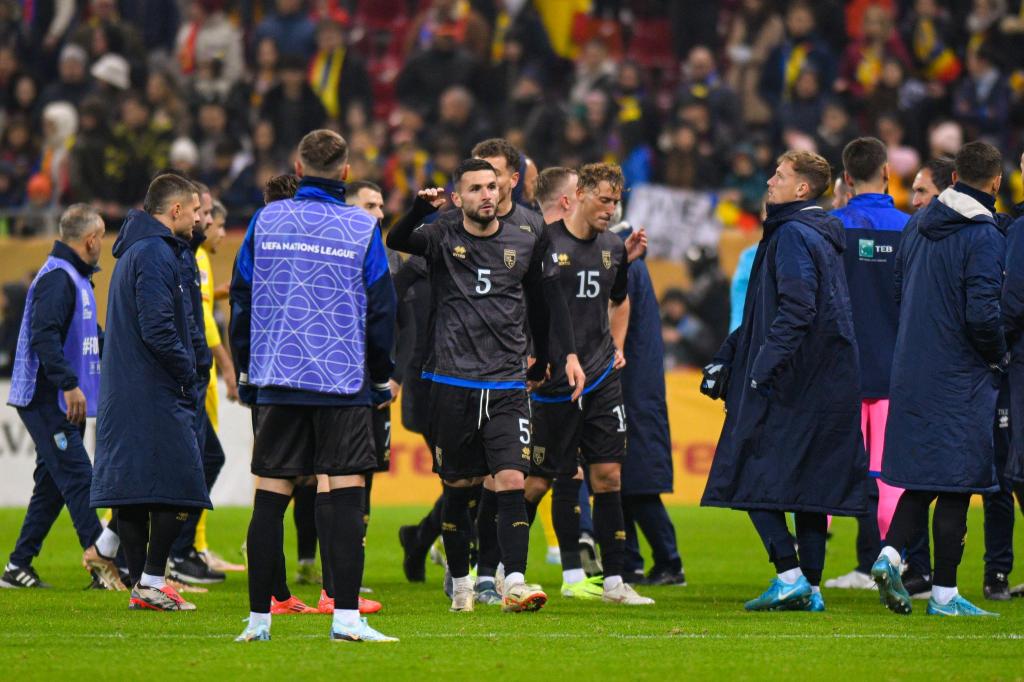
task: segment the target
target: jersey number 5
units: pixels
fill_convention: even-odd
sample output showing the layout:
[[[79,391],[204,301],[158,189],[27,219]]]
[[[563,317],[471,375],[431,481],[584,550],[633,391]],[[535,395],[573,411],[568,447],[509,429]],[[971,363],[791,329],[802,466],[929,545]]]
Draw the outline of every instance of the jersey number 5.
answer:
[[[600,292],[599,271],[581,271],[576,274],[580,280],[577,298],[596,298]]]
[[[492,284],[490,279],[491,271],[490,269],[478,269],[477,276],[477,284],[475,290],[477,294],[487,294],[491,289]]]

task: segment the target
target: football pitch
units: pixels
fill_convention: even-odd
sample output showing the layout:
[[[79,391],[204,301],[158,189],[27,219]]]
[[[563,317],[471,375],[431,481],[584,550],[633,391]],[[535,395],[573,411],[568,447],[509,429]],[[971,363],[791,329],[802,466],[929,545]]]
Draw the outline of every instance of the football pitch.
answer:
[[[545,586],[551,599],[539,614],[502,614],[497,607],[481,607],[472,614],[451,614],[440,586],[442,569],[429,564],[426,584],[409,584],[403,579],[397,527],[419,520],[424,508],[374,508],[368,543],[365,581],[385,608],[370,621],[384,633],[402,638],[397,644],[333,643],[327,639],[330,618],[322,615],[274,617],[271,642],[235,644],[248,611],[245,575],[236,573],[206,594],[185,595],[199,606],[195,613],[128,612],[127,593],[82,591],[89,578],[77,563],[81,555],[67,513],[61,516],[35,565],[41,576],[55,587],[49,590],[0,589],[0,677],[9,680],[181,679],[226,680],[291,679],[557,680],[679,679],[682,674],[704,679],[1024,679],[1024,599],[997,604],[981,599],[983,539],[981,509],[972,507],[967,547],[960,580],[962,593],[977,604],[1001,613],[1001,618],[956,620],[924,616],[925,602],[914,602],[915,613],[905,618],[885,611],[871,591],[825,590],[826,613],[744,613],[742,603],[765,588],[773,572],[744,513],[689,507],[672,508],[689,583],[687,587],[639,588],[658,602],[650,608],[574,602],[559,597],[560,570],[545,562],[542,529],[534,527],[528,578]],[[211,547],[229,559],[239,560],[249,510],[225,507],[209,517]],[[853,568],[856,525],[852,519],[836,519],[828,551],[826,578]],[[22,509],[1,509],[0,548],[5,563],[23,519]],[[285,523],[290,575],[294,571],[294,532],[290,511]],[[316,603],[318,587],[292,587],[308,603]],[[1016,547],[1024,549],[1024,524],[1017,515]],[[1024,583],[1024,568],[1011,575],[1011,584]]]

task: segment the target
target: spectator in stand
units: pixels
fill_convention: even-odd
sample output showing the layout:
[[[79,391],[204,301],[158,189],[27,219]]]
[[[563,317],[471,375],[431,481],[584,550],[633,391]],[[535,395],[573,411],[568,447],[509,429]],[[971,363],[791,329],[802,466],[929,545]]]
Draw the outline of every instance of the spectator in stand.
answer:
[[[215,148],[230,137],[228,126],[228,114],[226,108],[216,100],[203,103],[198,109],[197,124],[193,137],[197,143],[199,153],[199,164],[200,174],[204,175],[210,172],[214,164]],[[217,184],[208,181],[204,180],[208,184]]]
[[[600,161],[602,151],[597,145],[590,133],[586,123],[584,111],[575,111],[565,119],[561,138],[557,144],[557,165],[573,168],[577,168],[589,163]]]
[[[104,150],[104,174],[100,198],[109,202],[103,211],[112,217],[123,217],[126,210],[139,204],[145,196],[150,180],[156,171],[167,166],[167,158],[174,131],[151,121],[149,105],[140,93],[132,91],[123,96],[120,106],[120,121],[114,126],[112,138]]]
[[[821,122],[817,129],[814,140],[818,153],[828,161],[833,169],[833,173],[840,171],[842,167],[841,153],[847,142],[856,137],[858,132],[845,106],[838,102],[832,101],[824,106]]]
[[[31,15],[23,17],[27,25],[24,36],[23,53],[31,63],[35,64],[43,77],[49,80],[55,75],[56,67],[57,51],[68,33],[76,14],[76,0],[52,0],[48,2],[33,0]],[[25,3],[18,3],[24,7]]]
[[[582,102],[586,94],[596,89],[610,90],[615,80],[615,65],[609,54],[609,48],[601,38],[596,37],[589,40],[581,49],[576,62],[574,80],[569,93],[569,102],[574,103]]]
[[[431,135],[453,138],[461,142],[462,159],[468,157],[471,149],[478,141],[489,138],[491,129],[480,107],[478,107],[471,92],[463,86],[452,86],[445,90],[439,98],[438,117],[436,124],[431,127]]]
[[[242,79],[245,67],[242,33],[227,16],[224,10],[225,0],[192,0],[188,6],[188,20],[181,25],[176,37],[176,56],[182,75],[193,76],[200,61],[219,61],[219,77],[233,84]]]
[[[771,0],[743,0],[729,25],[727,42],[725,51],[729,64],[725,80],[738,95],[743,124],[764,125],[772,119],[772,112],[757,92],[761,71],[773,48],[782,41],[784,34],[784,23]]]
[[[334,19],[322,19],[317,26],[316,37],[317,49],[309,68],[309,83],[325,109],[328,118],[337,125],[346,120],[350,106],[359,105],[366,111],[373,111],[373,91],[364,60],[357,50],[350,50],[346,44],[343,25]]]
[[[267,93],[279,83],[279,74],[278,67],[280,60],[280,54],[276,44],[272,38],[266,37],[256,42],[255,61],[252,74],[247,80],[247,99],[252,116],[261,111],[264,99]]]
[[[437,31],[456,31],[458,43],[478,60],[484,63],[491,58],[491,30],[486,20],[470,3],[457,0],[432,0],[430,6],[421,11],[413,20],[407,34],[406,57],[411,60],[417,52],[429,50],[434,43]]]
[[[738,133],[740,120],[739,101],[735,91],[720,78],[712,52],[705,46],[699,45],[692,48],[682,68],[683,78],[677,94],[677,101],[697,100],[706,102],[707,106],[712,118],[723,132],[730,135]]]
[[[138,31],[130,24],[122,19],[119,14],[116,0],[90,0],[89,5],[88,18],[73,31],[70,41],[87,49],[94,60],[108,53],[122,55],[136,69],[143,70],[146,60],[146,48]]]
[[[151,107],[153,120],[157,125],[170,128],[179,134],[185,134],[190,130],[192,118],[191,113],[172,76],[164,70],[152,70],[149,74],[146,81],[145,94],[147,101]]]
[[[170,168],[182,174],[187,177],[192,177],[196,176],[199,170],[199,152],[198,148],[192,139],[188,137],[179,137],[171,144],[168,155],[169,163]]]
[[[840,61],[838,77],[834,83],[835,92],[848,96],[850,103],[861,103],[865,97],[871,95],[882,79],[883,65],[887,59],[895,59],[907,70],[912,68],[911,59],[898,33],[894,30],[893,19],[888,9],[880,5],[868,5],[863,15],[862,37],[848,45]]]
[[[41,112],[39,98],[39,92],[37,80],[33,76],[22,73],[14,81],[12,101],[7,105],[7,114],[11,117],[23,117],[29,121],[34,130],[38,130],[39,118]]]
[[[306,13],[304,0],[275,0],[276,12],[266,17],[257,27],[254,34],[253,43],[258,46],[264,38],[270,38],[275,44],[281,57],[296,57],[305,62],[309,60],[316,50],[315,37],[316,26]]]
[[[269,121],[274,129],[278,150],[287,155],[296,148],[298,143],[307,132],[324,127],[327,117],[325,109],[309,85],[306,78],[306,59],[292,55],[287,55],[281,58],[280,73],[280,84],[271,89],[265,96],[260,113],[261,118]]]
[[[952,23],[948,10],[936,0],[914,0],[912,11],[906,14],[903,24],[903,34],[905,42],[911,49],[911,54],[916,70],[932,84],[939,85],[951,83],[957,79],[962,70],[961,63],[950,41],[953,34]]]
[[[678,122],[672,126],[668,141],[668,147],[664,154],[660,178],[661,182],[670,186],[682,189],[703,189],[711,186],[712,179],[717,173],[713,162],[700,153],[698,146],[699,140],[696,129],[688,122]]]
[[[38,164],[39,172],[49,178],[52,189],[51,202],[56,205],[66,198],[70,189],[71,165],[71,150],[78,127],[78,115],[74,106],[67,102],[59,101],[47,105],[43,111],[43,144],[41,157]]]
[[[789,100],[781,103],[779,107],[776,119],[776,126],[780,136],[786,130],[796,130],[806,135],[813,135],[821,121],[825,103],[825,99],[821,91],[819,76],[812,67],[808,66],[802,70],[795,81],[792,96]]]
[[[68,44],[61,51],[58,66],[58,81],[51,83],[44,88],[39,98],[40,105],[44,107],[53,102],[63,101],[68,102],[77,107],[90,89],[87,70],[88,56],[84,49],[74,44]]]
[[[775,109],[779,103],[791,98],[797,77],[806,65],[813,66],[823,83],[832,83],[835,72],[835,59],[827,44],[815,34],[816,20],[811,4],[797,0],[789,6],[785,20],[786,36],[770,53],[762,71],[759,87],[759,93],[769,107]]]
[[[92,93],[115,100],[120,94],[131,86],[130,75],[130,67],[127,61],[119,55],[113,54],[105,54],[93,63],[90,69],[90,74],[95,80],[96,86]]]
[[[755,163],[753,147],[746,143],[740,143],[733,150],[729,172],[724,181],[724,189],[720,194],[720,199],[731,201],[748,213],[758,214],[764,198],[767,174],[759,169]]]
[[[12,92],[14,83],[21,69],[17,52],[14,47],[8,44],[0,43],[0,108],[6,111],[12,100]]]
[[[8,119],[0,141],[0,161],[9,165],[13,196],[20,197],[19,204],[23,202],[28,180],[39,157],[39,153],[32,136],[32,129],[28,120],[23,117],[13,117]]]
[[[471,88],[475,85],[480,61],[459,44],[461,30],[457,24],[441,24],[433,29],[429,48],[409,58],[399,75],[396,84],[396,94],[399,102],[418,112],[422,116],[429,118],[436,114],[438,93],[456,84]]]
[[[74,200],[78,202],[94,202],[111,190],[105,183],[105,151],[111,141],[111,134],[108,122],[109,109],[105,101],[95,96],[90,96],[82,102],[79,112],[79,129],[71,154],[71,185]]]
[[[1007,80],[998,66],[998,57],[989,43],[975,49],[967,49],[967,74],[956,88],[953,97],[953,115],[964,127],[969,139],[982,138],[998,147],[1005,146],[1008,140],[1007,129],[1011,93]]]

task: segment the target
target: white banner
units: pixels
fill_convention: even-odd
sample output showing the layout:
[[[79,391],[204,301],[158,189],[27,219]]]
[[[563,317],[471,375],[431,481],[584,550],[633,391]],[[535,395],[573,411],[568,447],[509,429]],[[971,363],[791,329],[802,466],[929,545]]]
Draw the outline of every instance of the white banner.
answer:
[[[712,193],[677,189],[661,185],[641,184],[630,189],[625,218],[634,228],[643,227],[647,230],[649,242],[648,253],[651,257],[682,261],[685,252],[692,244],[717,246],[722,226],[714,214],[715,201]]]
[[[249,472],[253,439],[249,408],[228,402],[221,386],[220,405],[220,437],[227,459],[212,492],[213,505],[251,506],[253,497],[253,478]],[[0,506],[13,507],[26,507],[31,497],[36,456],[34,444],[16,410],[6,404],[10,389],[10,382],[3,379],[0,383],[0,444]],[[95,420],[89,419],[85,441],[91,459],[94,455]]]

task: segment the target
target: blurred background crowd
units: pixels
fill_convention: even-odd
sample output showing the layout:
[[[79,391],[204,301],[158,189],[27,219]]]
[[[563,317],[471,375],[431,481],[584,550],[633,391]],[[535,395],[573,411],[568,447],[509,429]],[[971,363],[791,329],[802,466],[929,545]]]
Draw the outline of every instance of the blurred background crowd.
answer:
[[[775,157],[783,148],[816,149],[838,169],[843,145],[858,134],[878,135],[890,148],[890,190],[899,206],[909,210],[911,180],[928,157],[955,151],[965,140],[986,139],[1003,150],[1008,161],[1001,206],[1022,200],[1018,160],[1024,140],[1024,8],[1017,0],[249,0],[0,0],[0,239],[50,234],[61,206],[84,200],[100,207],[111,230],[140,202],[153,172],[171,166],[203,180],[230,211],[229,225],[241,227],[261,204],[266,179],[291,168],[296,141],[310,129],[326,126],[340,130],[351,146],[352,179],[374,180],[385,189],[387,215],[396,216],[420,187],[448,184],[449,174],[475,143],[489,136],[506,136],[540,168],[603,160],[622,164],[629,188],[646,182],[713,194],[716,218],[728,230],[754,230]],[[728,326],[728,283],[712,246],[687,251],[688,289],[662,292],[670,363],[700,362],[680,339],[716,348]],[[6,329],[13,331],[19,292],[4,288]],[[522,183],[520,201],[531,202],[530,185]]]

